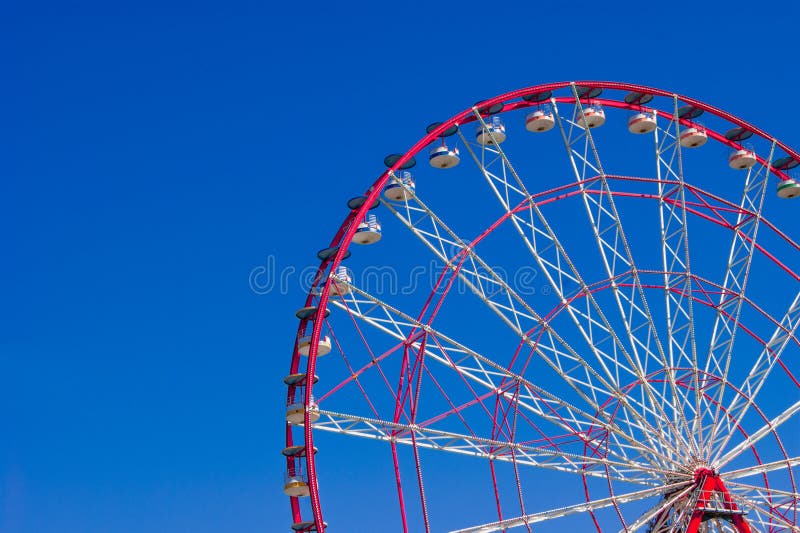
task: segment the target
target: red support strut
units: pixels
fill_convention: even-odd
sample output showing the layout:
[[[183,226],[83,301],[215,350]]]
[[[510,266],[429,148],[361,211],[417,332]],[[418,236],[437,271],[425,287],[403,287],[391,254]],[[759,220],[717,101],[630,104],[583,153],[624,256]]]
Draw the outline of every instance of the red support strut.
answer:
[[[750,527],[719,476],[712,469],[700,469],[695,474],[695,481],[700,490],[686,533],[698,533],[701,523],[706,519],[718,516],[721,511],[729,515],[724,518],[731,521],[738,533],[753,533]],[[722,505],[721,509],[713,498],[715,493],[719,494]]]

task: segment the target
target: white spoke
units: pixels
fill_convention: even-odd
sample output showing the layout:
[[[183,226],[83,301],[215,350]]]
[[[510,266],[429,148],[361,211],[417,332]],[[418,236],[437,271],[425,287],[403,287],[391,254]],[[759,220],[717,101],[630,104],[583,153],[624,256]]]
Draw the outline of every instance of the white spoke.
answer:
[[[734,343],[739,324],[743,301],[749,278],[761,216],[769,175],[769,162],[754,173],[752,169],[748,171],[735,228],[721,294],[714,323],[710,345],[705,364],[705,371],[721,377],[716,398],[716,407],[709,434],[702,439],[706,444],[705,454],[711,454],[713,444],[720,427],[720,415],[732,360]],[[771,161],[774,154],[775,144],[773,141],[767,161]],[[756,216],[748,216],[745,211],[756,212]]]
[[[724,479],[739,479],[750,476],[763,474],[774,471],[784,469],[791,469],[796,466],[800,465],[800,457],[794,457],[785,460],[781,460],[769,463],[761,464],[750,467],[739,469],[724,473]]]
[[[487,533],[544,521],[579,513],[587,512],[662,495],[669,491],[683,488],[692,483],[688,481],[635,492],[577,504],[506,520],[452,531],[451,533]]]
[[[785,527],[794,532],[800,532],[800,527],[793,524],[787,519],[779,514],[763,508],[763,507],[749,498],[737,495],[733,495],[734,500],[743,507],[747,508],[754,511],[760,515],[762,514],[770,519],[758,517],[759,518],[748,517],[749,524],[756,524],[766,526],[771,532],[776,527]]]
[[[636,521],[631,524],[624,527],[619,533],[635,532],[656,518],[660,514],[671,509],[681,500],[695,487],[690,483],[687,487],[673,494],[659,502],[646,512],[639,517]]]
[[[683,408],[688,406],[687,392],[681,393],[676,385],[672,368],[679,367],[697,368],[697,364],[688,229],[686,214],[685,182],[683,172],[683,162],[677,99],[673,97],[673,108],[672,119],[667,128],[656,127],[654,131],[654,143],[659,201],[659,214],[662,260],[664,279],[665,309],[668,341],[669,363],[666,369],[674,399],[680,405],[676,411],[690,436],[694,452],[699,455],[696,435],[701,415],[698,376],[695,371],[692,378],[695,395],[692,409],[694,413],[693,430],[689,429]]]
[[[513,442],[482,438],[472,435],[440,430],[416,424],[403,424],[350,414],[320,410],[321,419],[314,423],[314,429],[412,446],[412,433],[416,439],[416,446],[450,453],[473,456],[496,461],[508,462],[515,461],[521,465],[550,469],[584,476],[614,479],[630,483],[653,486],[658,484],[657,477],[663,475],[664,471],[652,468],[646,465],[566,453],[546,447],[536,447]],[[604,468],[593,467],[609,467],[613,474],[609,477]]]
[[[779,427],[797,413],[800,412],[800,399],[781,413],[745,439],[739,444],[724,455],[715,462],[718,467],[722,468],[741,453],[771,433],[776,432]]]
[[[740,389],[745,396],[736,395],[726,410],[728,416],[721,417],[720,424],[725,423],[727,431],[722,432],[722,436],[711,442],[715,454],[713,460],[715,464],[719,464],[719,457],[735,434],[737,428],[750,408],[755,402],[756,397],[766,382],[772,370],[780,359],[782,353],[790,341],[796,342],[795,333],[800,322],[800,292],[798,292],[791,305],[770,339],[764,347]]]
[[[744,495],[751,499],[757,499],[763,501],[772,507],[777,508],[782,507],[795,508],[800,500],[800,493],[788,491],[778,489],[755,486],[734,481],[730,481],[726,486],[737,494]]]

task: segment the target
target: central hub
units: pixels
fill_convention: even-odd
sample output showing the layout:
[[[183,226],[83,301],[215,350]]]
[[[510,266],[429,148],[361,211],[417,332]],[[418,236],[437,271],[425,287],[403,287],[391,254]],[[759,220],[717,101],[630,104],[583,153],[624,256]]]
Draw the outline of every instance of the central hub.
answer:
[[[695,483],[700,483],[704,479],[708,477],[716,478],[718,474],[715,470],[711,468],[706,466],[701,466],[703,467],[696,468],[694,472],[694,479]]]

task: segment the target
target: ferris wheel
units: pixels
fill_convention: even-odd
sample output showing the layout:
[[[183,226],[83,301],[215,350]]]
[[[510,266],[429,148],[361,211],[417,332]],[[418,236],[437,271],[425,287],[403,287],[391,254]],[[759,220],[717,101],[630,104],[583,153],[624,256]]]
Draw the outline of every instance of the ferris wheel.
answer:
[[[800,337],[800,247],[795,239],[798,152],[738,117],[697,100],[660,89],[616,82],[583,81],[540,84],[482,101],[447,120],[431,124],[410,151],[385,157],[385,169],[363,194],[348,201],[346,218],[319,257],[317,276],[302,308],[288,376],[284,491],[290,499],[292,518],[287,531],[328,531],[324,468],[341,454],[371,454],[386,463],[389,478],[360,494],[353,483],[353,506],[363,506],[370,491],[389,490],[395,503],[383,522],[348,530],[487,532],[491,531],[752,532],[799,531],[797,474],[800,463]]]

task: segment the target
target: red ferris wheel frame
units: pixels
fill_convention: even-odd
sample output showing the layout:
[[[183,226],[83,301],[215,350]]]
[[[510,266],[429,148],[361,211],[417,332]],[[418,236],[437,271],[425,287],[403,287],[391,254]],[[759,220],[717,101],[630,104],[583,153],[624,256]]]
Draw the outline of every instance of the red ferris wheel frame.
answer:
[[[308,312],[301,318],[297,333],[298,338],[307,331],[308,323],[313,323],[305,376],[315,376],[318,346],[324,322],[321,318],[328,305],[331,281],[326,272],[335,270],[345,257],[358,225],[377,201],[392,174],[400,170],[418,154],[453,126],[460,126],[479,120],[475,115],[488,116],[480,110],[494,108],[492,114],[534,107],[537,103],[524,100],[525,96],[572,87],[592,88],[634,92],[668,98],[707,112],[774,144],[795,161],[800,161],[800,154],[753,125],[729,113],[695,99],[659,89],[635,84],[601,81],[579,81],[542,84],[506,93],[484,101],[459,113],[431,130],[401,156],[368,187],[361,199],[348,214],[330,242],[327,255],[321,260],[305,303],[306,308],[316,308],[316,312]],[[289,498],[294,522],[308,524],[308,531],[324,532],[325,528],[319,496],[314,453],[306,453],[303,457],[308,480],[313,521],[304,520],[297,497]],[[735,510],[737,505],[732,501],[724,484],[713,471],[698,471],[696,482],[702,493],[709,498],[713,492],[719,493],[730,509]],[[580,98],[580,102],[593,101],[608,107],[634,111],[647,110],[684,125],[690,125],[692,120],[679,118],[662,110],[607,98]],[[313,425],[306,410],[303,428],[303,444],[307,450],[313,450]],[[733,149],[741,148],[740,144],[711,129],[706,129],[708,136]],[[757,156],[759,162],[780,180],[790,179],[782,169],[771,167],[771,162]],[[687,531],[696,532],[704,515],[698,503]],[[289,373],[294,374],[300,372],[300,357],[296,340]],[[309,406],[313,400],[313,379],[306,379],[303,402]],[[762,252],[794,278],[800,281],[800,275],[761,248]],[[738,513],[733,523],[738,533],[750,533],[750,528]],[[286,447],[296,446],[291,424],[286,423]],[[707,209],[699,215],[712,220],[715,212],[706,205],[697,207],[698,212]],[[553,96],[553,102],[575,103],[575,96]],[[288,399],[291,403],[296,396],[297,386],[289,385]],[[555,196],[560,190],[553,189],[538,194],[542,196]],[[287,467],[292,471],[295,467],[295,458],[287,458]],[[437,306],[432,300],[433,293],[425,306]],[[440,277],[436,284],[445,283],[444,277]],[[737,205],[730,205],[730,209],[738,209]],[[395,451],[395,469],[397,460]]]

